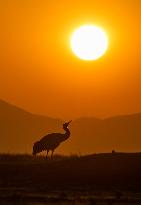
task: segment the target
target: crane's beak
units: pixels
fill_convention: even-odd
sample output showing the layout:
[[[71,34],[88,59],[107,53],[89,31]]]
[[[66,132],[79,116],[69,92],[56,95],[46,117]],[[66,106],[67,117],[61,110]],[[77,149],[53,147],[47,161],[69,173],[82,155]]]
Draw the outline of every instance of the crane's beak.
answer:
[[[69,125],[72,121],[72,120],[67,123]]]

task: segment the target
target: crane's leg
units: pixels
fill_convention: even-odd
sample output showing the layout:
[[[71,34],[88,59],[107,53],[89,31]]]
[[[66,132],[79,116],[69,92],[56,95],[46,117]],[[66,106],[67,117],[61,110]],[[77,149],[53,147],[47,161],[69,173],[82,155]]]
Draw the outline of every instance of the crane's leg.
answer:
[[[49,150],[47,150],[47,152],[46,159],[48,156]]]
[[[52,149],[51,160],[53,157],[54,149],[53,151]]]

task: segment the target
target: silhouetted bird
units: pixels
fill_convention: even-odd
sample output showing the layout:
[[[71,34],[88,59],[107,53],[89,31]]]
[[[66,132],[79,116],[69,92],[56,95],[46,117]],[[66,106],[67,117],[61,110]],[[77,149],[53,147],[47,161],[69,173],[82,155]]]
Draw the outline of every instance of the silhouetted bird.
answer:
[[[65,123],[63,124],[63,128],[66,132],[64,134],[62,133],[52,133],[45,136],[39,141],[35,142],[33,146],[33,155],[37,155],[36,154],[46,150],[47,151],[47,155],[50,150],[52,151],[51,158],[53,155],[54,150],[58,147],[60,143],[66,140],[70,137],[70,132],[68,128],[68,126],[72,120],[67,123]]]

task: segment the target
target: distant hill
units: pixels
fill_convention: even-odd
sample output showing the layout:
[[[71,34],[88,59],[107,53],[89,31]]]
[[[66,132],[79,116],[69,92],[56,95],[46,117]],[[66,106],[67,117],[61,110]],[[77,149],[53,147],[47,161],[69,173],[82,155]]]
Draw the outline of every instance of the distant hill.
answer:
[[[141,151],[141,114],[135,114],[133,115],[120,116],[104,119],[104,120],[93,118],[80,118],[72,122],[70,127],[71,133],[71,137],[59,147],[56,151],[63,154],[84,154],[102,152],[108,152],[113,150],[129,152],[136,151]],[[32,146],[34,142],[39,139],[46,134],[52,132],[63,132],[62,127],[63,121],[59,119],[55,119],[45,116],[32,114],[22,109],[12,105],[4,101],[0,100],[0,153],[32,153]]]
[[[13,152],[20,153],[18,152],[31,153],[32,151],[32,146],[34,142],[43,136],[48,132],[52,132],[53,131],[57,132],[61,130],[62,124],[63,123],[61,120],[57,119],[50,118],[46,116],[39,115],[35,115],[26,111],[22,109],[5,102],[5,101],[0,100],[0,152],[3,153],[15,153]]]
[[[108,152],[113,150],[129,152],[141,151],[141,114],[135,114],[133,115],[120,116],[104,119],[105,120],[100,120],[93,118],[82,118],[78,120],[76,120],[72,126],[72,134],[75,142],[75,146],[81,154],[88,154],[88,150],[90,153],[101,152]]]

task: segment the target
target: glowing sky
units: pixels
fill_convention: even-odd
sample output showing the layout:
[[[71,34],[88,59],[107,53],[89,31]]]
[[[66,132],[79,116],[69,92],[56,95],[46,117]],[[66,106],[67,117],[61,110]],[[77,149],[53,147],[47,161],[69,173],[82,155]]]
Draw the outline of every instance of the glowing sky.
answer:
[[[99,0],[101,1],[89,0],[85,1],[79,0],[47,0],[49,1],[41,0],[8,0],[6,1],[0,0],[0,17],[2,20],[0,29],[0,98],[33,112],[66,119],[74,118],[82,116],[91,116],[102,117],[114,115],[141,112],[141,63],[140,48],[141,44],[140,15],[141,1],[137,0]],[[85,62],[77,58],[72,52],[70,48],[70,37],[73,31],[78,27],[88,23],[99,25],[105,29],[109,37],[110,43],[107,53],[97,61]]]

